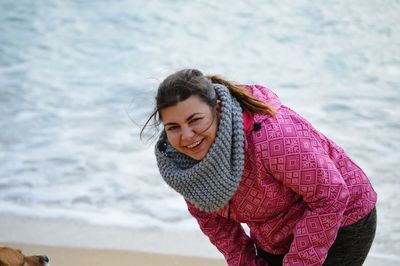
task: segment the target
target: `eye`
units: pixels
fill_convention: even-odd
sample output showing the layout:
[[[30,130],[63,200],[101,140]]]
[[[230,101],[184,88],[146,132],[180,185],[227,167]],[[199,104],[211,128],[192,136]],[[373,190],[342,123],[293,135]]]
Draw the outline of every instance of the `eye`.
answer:
[[[202,117],[195,117],[197,118],[193,118],[190,122],[192,124],[196,123],[197,122],[198,122],[204,118]]]
[[[168,126],[166,130],[169,131],[174,131],[178,130],[179,127],[177,126],[169,126],[169,128]]]

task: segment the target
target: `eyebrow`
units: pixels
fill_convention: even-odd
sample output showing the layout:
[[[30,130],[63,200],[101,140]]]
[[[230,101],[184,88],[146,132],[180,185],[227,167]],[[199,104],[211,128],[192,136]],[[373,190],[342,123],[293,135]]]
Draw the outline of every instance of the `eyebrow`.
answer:
[[[202,115],[204,114],[201,113],[195,113],[191,115],[184,120],[189,121],[195,116],[199,114]],[[174,122],[169,122],[165,124],[163,125],[165,126],[178,124]]]

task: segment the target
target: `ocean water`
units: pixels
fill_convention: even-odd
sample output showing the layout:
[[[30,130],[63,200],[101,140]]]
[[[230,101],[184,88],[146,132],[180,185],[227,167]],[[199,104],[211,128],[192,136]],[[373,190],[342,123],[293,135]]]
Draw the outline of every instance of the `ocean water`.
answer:
[[[397,258],[400,251],[400,186],[398,166],[400,159],[400,2],[395,0],[371,1],[273,1],[183,1],[138,1],[74,0],[20,1],[2,0],[0,4],[0,212],[27,216],[63,219],[79,219],[96,224],[137,228],[159,228],[167,230],[198,230],[195,221],[188,215],[183,199],[164,184],[157,171],[152,144],[138,139],[140,128],[151,111],[157,85],[165,76],[181,68],[193,67],[208,73],[216,73],[240,83],[258,83],[273,89],[285,104],[302,114],[324,133],[340,144],[365,171],[379,194],[379,223],[373,253]]]

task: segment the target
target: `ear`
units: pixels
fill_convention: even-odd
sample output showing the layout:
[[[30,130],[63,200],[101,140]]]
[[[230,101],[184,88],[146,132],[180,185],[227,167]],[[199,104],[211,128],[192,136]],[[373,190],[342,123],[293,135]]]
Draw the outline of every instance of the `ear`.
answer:
[[[0,260],[0,266],[9,266],[9,264],[10,263],[6,262],[7,255],[6,254],[4,255],[1,254],[1,252],[2,254],[4,250],[5,252],[6,248],[4,247],[0,247]]]
[[[215,107],[216,109],[216,115],[219,120],[220,116],[222,106],[222,102],[219,100],[217,100],[217,103]]]

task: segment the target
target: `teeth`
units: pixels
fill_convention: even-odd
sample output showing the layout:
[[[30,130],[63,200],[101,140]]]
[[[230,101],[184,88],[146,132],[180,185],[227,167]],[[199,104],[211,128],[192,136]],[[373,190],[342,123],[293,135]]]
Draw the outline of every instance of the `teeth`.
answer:
[[[193,148],[200,144],[201,140],[198,141],[192,144],[187,146],[189,148]]]

